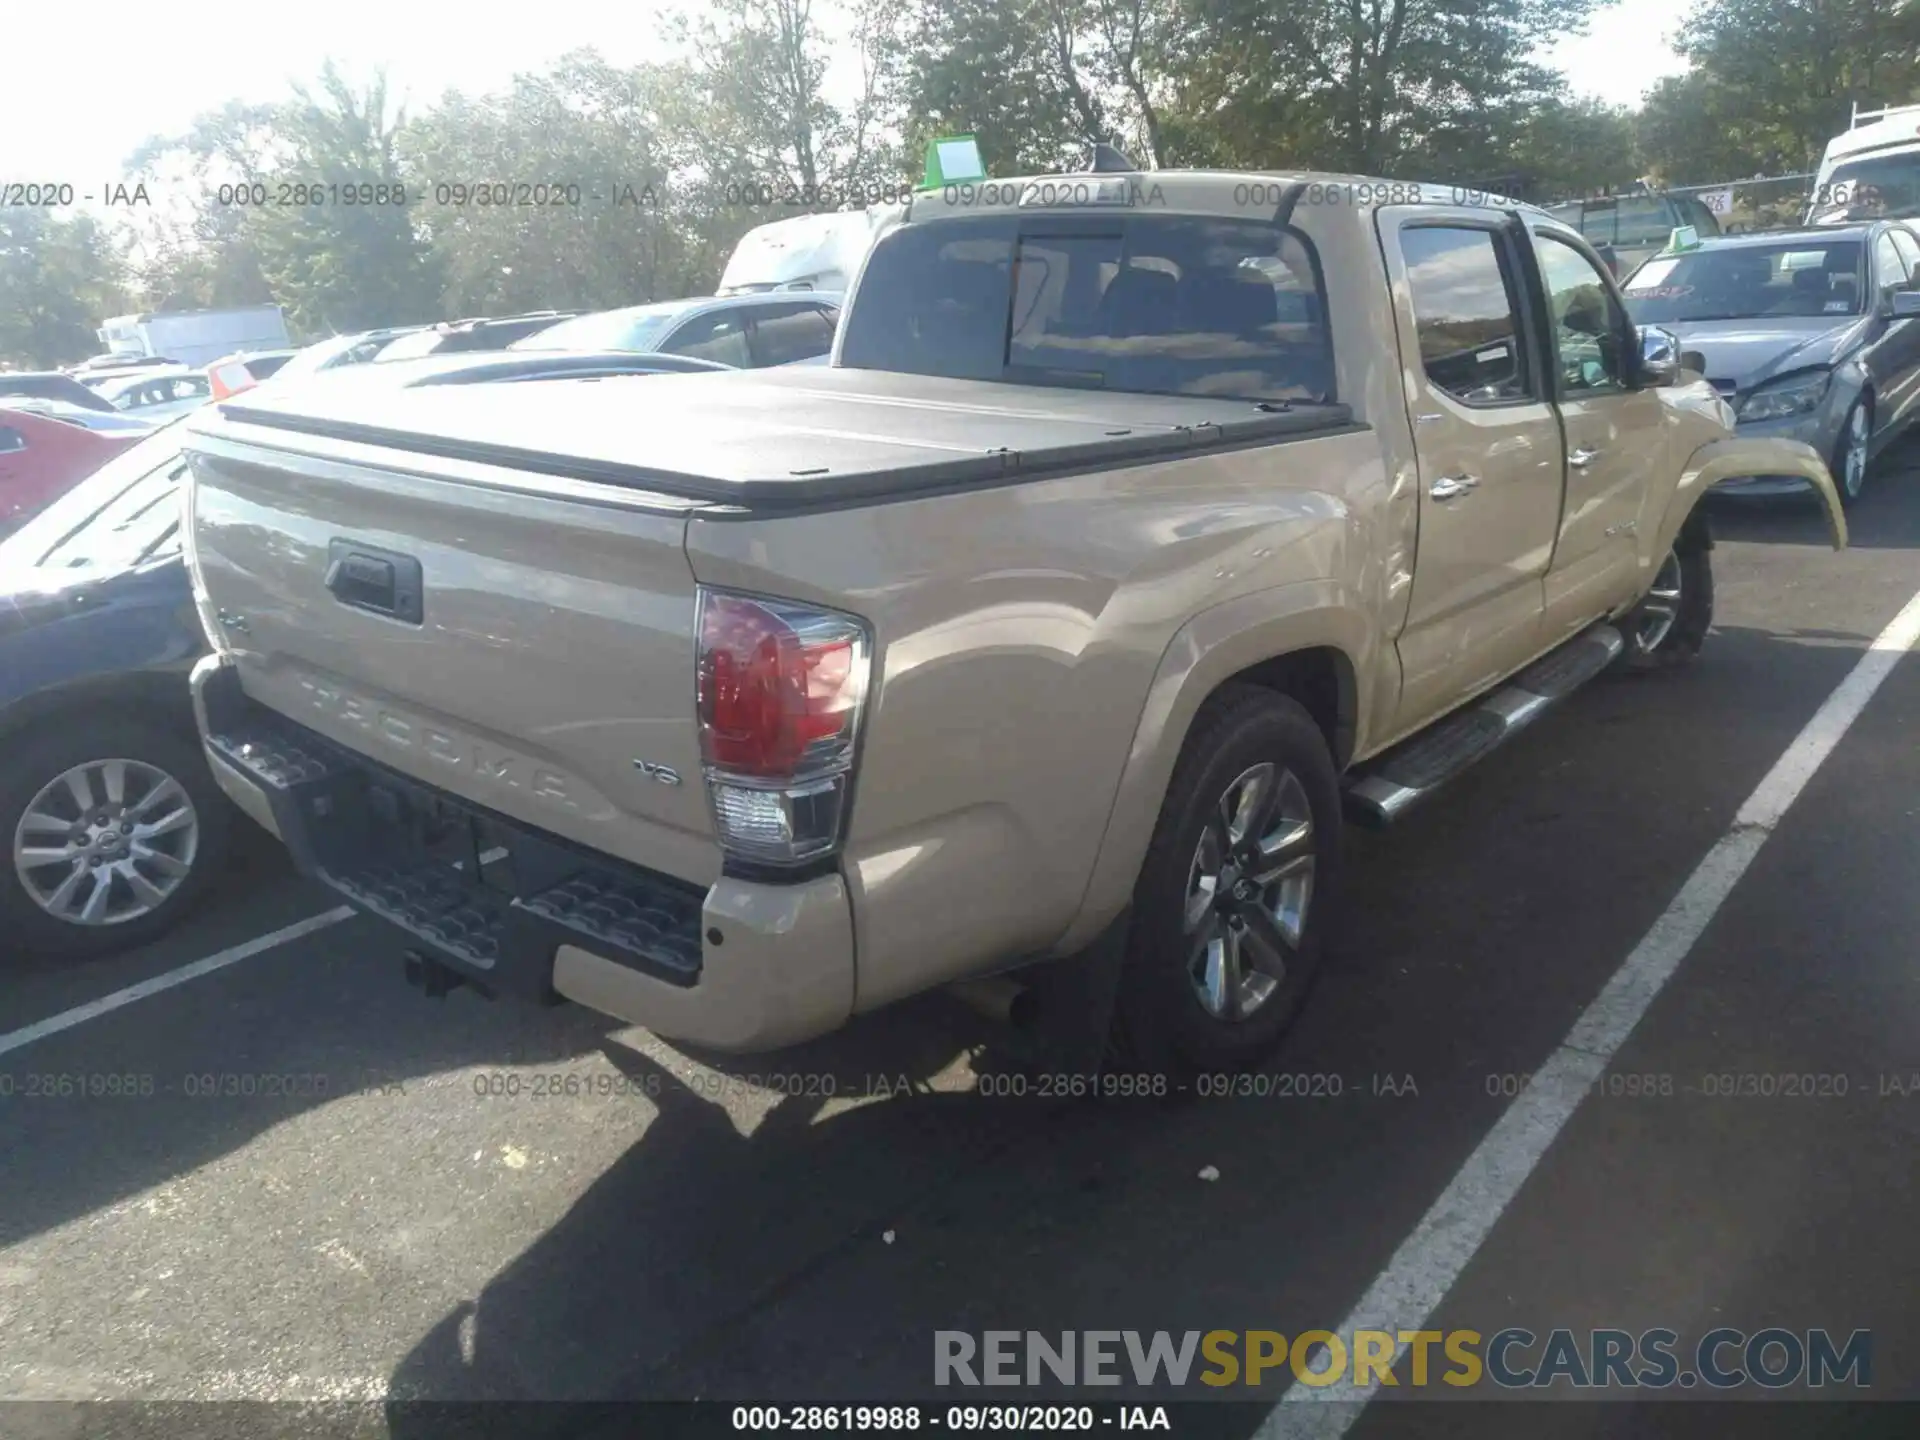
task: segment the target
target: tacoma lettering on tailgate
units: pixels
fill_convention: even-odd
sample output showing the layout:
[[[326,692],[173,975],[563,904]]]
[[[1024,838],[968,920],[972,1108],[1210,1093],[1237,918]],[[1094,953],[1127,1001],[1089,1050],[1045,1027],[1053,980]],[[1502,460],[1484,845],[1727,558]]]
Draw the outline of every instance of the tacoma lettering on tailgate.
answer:
[[[351,725],[391,747],[422,754],[443,765],[470,772],[493,787],[524,791],[544,801],[575,810],[579,808],[564,776],[521,757],[392,710],[372,700],[302,676],[299,683],[314,708]]]

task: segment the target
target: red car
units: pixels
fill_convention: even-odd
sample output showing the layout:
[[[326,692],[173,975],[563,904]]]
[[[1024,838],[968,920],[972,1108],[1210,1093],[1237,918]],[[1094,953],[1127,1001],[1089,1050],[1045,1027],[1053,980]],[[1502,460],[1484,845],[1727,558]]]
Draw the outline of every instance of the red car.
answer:
[[[108,459],[144,438],[151,430],[99,431],[47,415],[24,410],[0,408],[0,534],[7,533],[93,472]]]

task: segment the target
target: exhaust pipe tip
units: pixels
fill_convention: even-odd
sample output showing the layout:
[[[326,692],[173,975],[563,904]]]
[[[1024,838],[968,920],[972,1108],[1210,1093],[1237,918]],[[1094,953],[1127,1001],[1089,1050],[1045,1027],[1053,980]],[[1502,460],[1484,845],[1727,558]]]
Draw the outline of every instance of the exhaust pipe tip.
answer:
[[[1037,1018],[1037,1001],[1030,987],[1005,976],[988,976],[954,983],[950,988],[956,997],[987,1019],[1021,1030],[1031,1030]]]

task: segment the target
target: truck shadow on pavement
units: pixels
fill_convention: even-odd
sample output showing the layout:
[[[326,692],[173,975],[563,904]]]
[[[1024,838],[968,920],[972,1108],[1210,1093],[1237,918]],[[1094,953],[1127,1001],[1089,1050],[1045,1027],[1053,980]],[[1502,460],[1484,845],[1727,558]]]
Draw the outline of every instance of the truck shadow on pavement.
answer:
[[[1694,672],[1600,684],[1464,777],[1450,794],[1385,836],[1353,836],[1348,888],[1317,996],[1268,1072],[1334,1077],[1335,1100],[1049,1100],[1019,1095],[995,1032],[939,995],[881,1014],[804,1049],[718,1070],[720,1077],[833,1075],[835,1099],[794,1092],[748,1108],[723,1081],[685,1082],[678,1064],[612,1046],[609,1055],[657,1097],[647,1129],[529,1249],[427,1333],[390,1373],[388,1421],[396,1440],[445,1434],[435,1401],[715,1399],[732,1402],[1061,1400],[1083,1392],[936,1390],[934,1331],[1335,1327],[1505,1104],[1488,1080],[1534,1069],[1665,906],[1750,790],[1867,642],[1834,626],[1835,645],[1793,644],[1764,629],[1720,629]],[[562,1408],[538,1422],[549,1434],[581,1433]],[[1233,1399],[1272,1398],[1275,1377]],[[1116,1400],[1147,1398],[1127,1383],[1108,1393]]]
[[[552,1010],[482,1001],[461,992],[441,1003],[426,1001],[402,982],[397,949],[369,921],[353,920],[56,1035],[0,1060],[10,1103],[0,1104],[0,1155],[7,1156],[0,1208],[0,1249],[183,1179],[309,1112],[358,1101],[399,1107],[420,1082],[475,1066],[537,1066],[594,1053],[614,1022],[576,1006]],[[109,1080],[122,1088],[99,1094]]]

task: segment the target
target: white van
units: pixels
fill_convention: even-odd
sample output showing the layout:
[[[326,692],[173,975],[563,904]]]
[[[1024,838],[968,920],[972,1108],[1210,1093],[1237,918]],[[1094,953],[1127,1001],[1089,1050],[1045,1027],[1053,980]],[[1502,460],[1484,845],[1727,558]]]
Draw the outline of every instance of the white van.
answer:
[[[1808,224],[1840,224],[1866,219],[1914,217],[1920,214],[1920,104],[1861,111],[1856,102],[1849,130],[1829,141],[1816,176],[1806,219]]]
[[[880,232],[905,215],[905,205],[881,205],[858,210],[796,216],[757,227],[742,237],[729,260],[716,292],[720,296],[781,290],[846,291]]]
[[[290,343],[282,310],[273,304],[226,309],[126,315],[109,318],[96,333],[112,353],[123,357],[164,356],[184,366],[199,367],[238,351],[261,351],[285,348]]]

